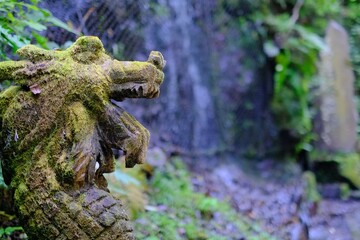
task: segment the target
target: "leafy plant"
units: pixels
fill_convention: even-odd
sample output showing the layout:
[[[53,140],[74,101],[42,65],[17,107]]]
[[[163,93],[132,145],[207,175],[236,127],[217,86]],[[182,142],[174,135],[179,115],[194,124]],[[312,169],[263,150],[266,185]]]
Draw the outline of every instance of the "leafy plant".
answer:
[[[121,164],[117,160],[116,168],[115,172],[105,175],[108,182],[108,187],[112,194],[118,197],[124,201],[128,207],[133,217],[135,217],[142,212],[143,212],[148,201],[147,196],[145,193],[147,189],[147,183],[146,185],[145,175],[140,167],[135,167],[131,169],[126,169],[123,164]]]
[[[356,79],[355,83],[355,87],[356,95],[359,96],[360,94],[360,48],[359,44],[360,32],[360,5],[358,1],[351,0],[347,2],[347,7],[343,10],[344,18],[343,22],[345,27],[348,31],[349,35],[350,48],[350,52],[352,61],[352,64],[354,71]],[[360,112],[360,102],[358,99],[357,104],[358,111]],[[360,126],[358,131],[360,133]]]
[[[21,48],[23,46],[31,43],[36,44],[46,49],[56,48],[59,47],[56,43],[47,41],[49,40],[41,35],[47,28],[49,26],[56,26],[79,35],[71,28],[63,22],[53,16],[49,10],[38,7],[39,0],[33,0],[25,2],[14,0],[0,0],[0,60],[4,60],[16,57],[13,56],[17,49]],[[0,84],[0,90],[4,89],[11,85],[11,81],[5,81]]]
[[[1,238],[8,239],[5,237],[9,237],[13,232],[18,231],[22,231],[23,233],[23,228],[21,227],[8,227],[6,228],[0,228],[0,240]]]
[[[32,0],[29,2],[23,2],[15,0],[0,0],[0,44],[1,48],[0,53],[0,58],[4,59],[8,58],[9,51],[15,52],[19,48],[33,41],[42,47],[48,49],[52,44],[54,47],[54,43],[49,43],[45,37],[41,36],[41,32],[47,29],[47,26],[57,26],[71,32],[75,31],[58,19],[53,16],[48,10],[38,7],[39,0]]]
[[[319,52],[327,48],[322,36],[324,32],[329,18],[336,18],[340,16],[340,2],[333,0],[329,1],[317,0],[315,1],[303,0],[292,1],[288,0],[279,0],[271,3],[267,2],[268,7],[254,13],[252,20],[259,22],[258,31],[261,35],[264,43],[264,51],[267,56],[275,62],[274,77],[274,92],[271,106],[274,114],[275,119],[279,127],[288,131],[292,137],[298,140],[295,150],[299,152],[303,150],[308,151],[312,150],[312,142],[315,138],[313,131],[312,123],[315,111],[312,107],[314,100],[314,95],[313,90],[316,86],[318,56]]]
[[[6,185],[3,178],[1,164],[0,165],[0,189],[2,187],[6,187]]]
[[[339,1],[333,0],[326,1],[322,0],[264,0],[250,1],[246,0],[236,1],[229,1],[221,0],[219,4],[223,7],[217,10],[216,21],[220,23],[228,23],[242,33],[240,38],[229,40],[238,42],[233,45],[246,51],[246,55],[251,56],[250,60],[247,59],[241,64],[251,69],[258,69],[260,64],[272,68],[273,74],[273,95],[271,103],[271,109],[278,128],[284,130],[290,134],[291,139],[296,139],[297,144],[295,147],[297,152],[311,150],[311,144],[315,137],[312,125],[314,110],[311,106],[313,101],[313,90],[316,85],[317,64],[319,51],[326,47],[322,36],[324,32],[329,18],[340,16],[341,9]],[[254,42],[263,46],[260,51],[254,48]]]
[[[316,178],[314,173],[309,171],[307,171],[303,173],[303,179],[305,183],[305,197],[306,201],[313,202],[318,202],[321,200],[321,196],[317,189],[317,183]]]

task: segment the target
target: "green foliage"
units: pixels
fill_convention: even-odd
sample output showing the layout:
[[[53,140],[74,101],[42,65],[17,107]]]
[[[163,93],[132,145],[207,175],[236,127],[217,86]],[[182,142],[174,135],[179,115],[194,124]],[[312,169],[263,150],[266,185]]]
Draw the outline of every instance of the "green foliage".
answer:
[[[27,235],[24,232],[23,228],[19,226],[12,226],[6,227],[2,226],[1,228],[0,226],[0,239],[12,239],[11,236],[13,233],[17,235],[19,234],[21,235],[20,238],[16,238],[19,239],[27,239]],[[6,212],[0,211],[0,223],[9,222],[13,221],[16,217],[17,216],[7,214]]]
[[[335,157],[335,161],[339,162],[340,174],[351,181],[356,187],[360,189],[360,155],[357,153],[354,153],[350,154],[340,154]]]
[[[52,15],[48,10],[38,7],[39,0],[33,0],[29,2],[22,2],[15,0],[0,0],[0,36],[1,34],[0,43],[0,59],[8,59],[8,50],[10,50],[14,53],[19,48],[30,43],[33,41],[45,49],[49,49],[55,43],[49,43],[47,39],[40,35],[41,32],[47,29],[47,26],[57,26],[72,32],[74,31],[60,20],[52,16]]]
[[[215,16],[215,22],[219,25],[219,29],[224,35],[232,36],[232,28],[241,33],[235,37],[228,37],[229,45],[243,49],[248,57],[240,64],[251,69],[258,69],[263,63],[273,67],[274,91],[271,107],[276,123],[281,130],[286,130],[297,143],[294,149],[298,152],[302,150],[310,151],[316,136],[313,132],[313,123],[316,110],[313,106],[317,91],[318,83],[317,72],[317,64],[319,60],[319,52],[327,47],[323,38],[327,26],[330,20],[335,20],[343,24],[349,31],[353,64],[357,79],[357,93],[360,94],[360,47],[359,43],[360,33],[360,6],[359,1],[351,0],[340,1],[336,0],[257,0],[253,1],[247,0],[236,1],[220,0]],[[258,50],[256,43],[262,44],[262,50]]]
[[[39,0],[32,0],[29,2],[23,2],[15,0],[0,0],[0,60],[6,60],[14,57],[13,55],[16,51],[18,49],[30,43],[39,45],[41,47],[47,49],[56,48],[60,47],[56,43],[48,41],[49,40],[40,34],[50,26],[56,26],[77,34],[74,30],[58,19],[53,16],[48,10],[38,7]],[[0,85],[0,90],[5,89],[11,85],[11,81],[3,81]]]
[[[257,12],[256,19],[261,22],[260,29],[264,39],[266,39],[264,46],[264,50],[268,57],[273,58],[275,62],[274,81],[274,93],[272,101],[272,109],[276,120],[280,128],[289,130],[292,136],[300,140],[296,148],[297,151],[304,150],[308,151],[312,150],[311,143],[315,136],[312,132],[312,122],[315,110],[310,107],[314,99],[312,89],[316,84],[318,52],[327,48],[322,37],[327,23],[326,17],[333,17],[339,13],[338,5],[337,1],[325,1],[321,0],[313,1],[284,1],[286,0],[272,4],[261,13]],[[266,44],[270,44],[272,47],[270,52]]]
[[[274,91],[271,107],[276,122],[280,129],[288,130],[292,137],[298,140],[296,151],[311,150],[311,143],[315,136],[312,132],[312,122],[315,110],[310,107],[314,96],[312,89],[316,86],[317,63],[319,51],[326,48],[322,35],[323,35],[329,18],[338,18],[341,10],[339,1],[335,0],[261,0],[251,1],[247,0],[235,1],[220,0],[219,3],[220,7],[216,15],[216,21],[225,26],[224,32],[228,32],[226,23],[241,33],[239,38],[230,38],[230,41],[238,41],[231,44],[247,51],[247,56],[253,56],[241,64],[251,69],[258,68],[265,63],[273,67]],[[254,43],[260,44],[260,49],[255,47]]]
[[[6,187],[6,185],[4,181],[2,173],[2,168],[0,163],[0,189],[2,187]]]
[[[9,227],[5,228],[0,228],[0,239],[2,238],[4,239],[8,239],[5,237],[9,237],[13,232],[18,231],[22,231],[23,233],[23,228],[21,227]]]
[[[145,176],[140,167],[137,166],[131,169],[126,169],[123,164],[121,164],[117,160],[116,169],[114,173],[104,175],[108,182],[108,187],[110,191],[114,196],[118,197],[125,202],[131,213],[132,217],[135,217],[139,214],[144,211],[145,206],[147,203],[147,197],[145,193],[147,189],[146,181]]]
[[[225,202],[221,202],[213,198],[200,193],[195,192],[190,181],[190,175],[180,158],[173,158],[170,163],[166,164],[163,169],[155,169],[154,175],[150,181],[149,192],[149,203],[146,207],[147,212],[139,213],[136,225],[137,239],[162,239],[166,240],[187,239],[236,239],[243,235],[247,239],[271,239],[271,237],[255,223],[251,222],[245,217],[236,212]],[[227,232],[227,226],[232,226],[234,230]]]
[[[324,152],[314,151],[310,154],[310,157],[311,161],[315,162],[333,162],[337,164],[337,170],[342,177],[348,180],[357,188],[360,189],[360,154],[358,153],[336,153],[336,154]],[[334,176],[329,176],[332,177]]]
[[[265,40],[264,49],[269,57],[275,57],[276,64],[274,78],[274,95],[272,103],[272,108],[276,119],[280,127],[291,130],[291,133],[301,141],[297,146],[297,150],[311,150],[311,143],[315,138],[312,127],[312,123],[314,115],[314,111],[311,107],[315,93],[311,90],[317,87],[317,71],[318,53],[326,48],[322,36],[330,19],[336,20],[342,23],[347,29],[350,35],[349,39],[351,48],[351,52],[352,61],[356,78],[356,91],[358,96],[360,92],[360,46],[357,41],[360,37],[360,5],[358,1],[316,0],[292,1],[284,0],[281,8],[276,3],[269,6],[270,7],[256,15],[261,22],[263,37]],[[296,11],[298,11],[298,16],[295,15]],[[360,111],[360,106],[358,103],[358,108]],[[281,1],[274,1],[278,3]]]
[[[357,96],[360,96],[360,47],[359,43],[360,35],[360,4],[356,1],[348,1],[348,6],[343,10],[344,16],[344,20],[343,20],[345,27],[348,31],[349,35],[350,49],[351,58],[354,71],[356,78],[355,85],[355,89]],[[360,110],[360,101],[357,101],[357,106],[359,112]]]
[[[303,173],[303,178],[306,185],[305,188],[305,193],[306,201],[313,202],[318,202],[321,200],[321,196],[317,189],[317,183],[316,178],[313,172],[307,171]]]
[[[251,16],[246,18],[256,23],[256,30],[260,35],[260,39],[263,43],[263,49],[267,56],[274,61],[274,93],[272,101],[272,109],[279,128],[288,130],[292,136],[298,139],[299,143],[296,147],[296,151],[305,150],[309,152],[312,148],[311,143],[315,138],[312,125],[315,110],[311,107],[313,102],[317,85],[317,65],[319,52],[327,47],[322,38],[330,18],[342,22],[349,29],[350,35],[351,51],[355,72],[359,79],[360,73],[360,49],[358,42],[360,35],[359,21],[360,17],[360,5],[357,1],[317,0],[278,0],[272,1],[260,0],[254,5]],[[360,84],[357,80],[357,91],[360,92]]]
[[[327,47],[323,39],[324,32],[330,19],[343,23],[350,33],[351,53],[356,77],[360,80],[360,48],[358,42],[360,35],[360,5],[358,1],[316,0],[286,0],[228,1],[222,0],[219,4],[224,8],[216,15],[218,23],[230,21],[231,17],[237,17],[237,24],[231,24],[243,33],[238,41],[239,47],[253,50],[254,42],[262,42],[264,52],[268,59],[267,63],[274,62],[274,93],[271,106],[276,122],[280,129],[288,130],[292,137],[299,140],[296,146],[297,151],[305,150],[309,152],[312,148],[312,142],[316,137],[314,133],[312,124],[316,112],[312,106],[316,97],[317,79],[317,66],[319,52]],[[256,53],[255,61],[257,65],[265,63]],[[360,81],[356,81],[357,93],[360,94]],[[229,12],[230,17],[220,12]],[[241,11],[245,7],[248,12]],[[243,65],[248,66],[246,61]]]
[[[351,189],[349,185],[350,184],[345,183],[341,183],[343,184],[340,184],[340,196],[342,200],[348,200],[351,195]]]

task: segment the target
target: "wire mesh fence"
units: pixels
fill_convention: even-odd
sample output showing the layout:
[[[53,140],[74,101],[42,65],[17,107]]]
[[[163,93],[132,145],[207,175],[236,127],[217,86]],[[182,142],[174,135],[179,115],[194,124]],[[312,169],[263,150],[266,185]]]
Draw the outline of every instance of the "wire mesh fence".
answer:
[[[251,9],[244,8],[219,0],[149,1],[141,0],[137,1],[123,0],[116,1],[106,0],[97,1],[91,0],[45,0],[42,4],[56,16],[83,34],[99,36],[108,52],[118,59],[135,60],[145,60],[150,50],[161,50],[167,59],[166,76],[161,98],[151,103],[147,103],[140,100],[129,101],[124,105],[152,131],[152,144],[167,144],[181,150],[202,153],[215,153],[225,151],[235,151],[260,155],[267,152],[273,144],[277,133],[269,109],[272,87],[271,73],[265,63],[265,58],[262,54],[261,45],[256,38],[251,38],[251,24],[244,26],[238,25],[237,17],[246,15]],[[51,27],[45,34],[50,40],[62,45],[75,40],[77,35]]]

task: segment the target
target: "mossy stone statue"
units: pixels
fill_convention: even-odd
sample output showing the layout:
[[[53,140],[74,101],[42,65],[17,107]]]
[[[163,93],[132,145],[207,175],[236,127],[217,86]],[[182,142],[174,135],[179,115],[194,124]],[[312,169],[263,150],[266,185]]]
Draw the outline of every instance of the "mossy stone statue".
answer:
[[[165,62],[160,52],[152,52],[146,62],[117,61],[107,55],[100,40],[96,37],[81,37],[65,51],[44,50],[32,45],[25,46],[17,52],[23,60],[0,62],[0,81],[12,80],[15,84],[0,94],[0,119],[1,127],[0,150],[3,173],[5,181],[14,191],[14,204],[23,226],[30,239],[134,239],[132,226],[121,202],[110,195],[103,174],[114,171],[114,161],[112,149],[122,149],[125,154],[126,167],[131,167],[144,161],[149,139],[149,132],[130,115],[111,101],[127,98],[153,98],[159,96],[159,88],[163,80],[164,75],[162,71]]]

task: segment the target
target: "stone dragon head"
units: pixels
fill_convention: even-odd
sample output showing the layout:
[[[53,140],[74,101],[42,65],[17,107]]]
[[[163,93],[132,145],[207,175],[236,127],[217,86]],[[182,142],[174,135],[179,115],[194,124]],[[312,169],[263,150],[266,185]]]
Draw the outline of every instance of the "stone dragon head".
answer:
[[[82,186],[95,183],[98,187],[106,189],[107,184],[103,174],[114,171],[114,160],[112,149],[122,149],[125,154],[126,167],[131,167],[145,160],[149,137],[149,132],[133,117],[110,100],[122,101],[126,98],[153,98],[159,96],[160,86],[164,77],[162,70],[165,64],[164,59],[160,52],[153,51],[146,62],[128,61],[118,61],[107,55],[101,42],[97,37],[80,37],[71,47],[63,51],[55,50],[44,50],[32,45],[25,46],[17,52],[23,60],[19,61],[6,61],[0,63],[0,80],[12,80],[15,84],[0,94],[0,108],[1,138],[0,143],[3,172],[6,183],[9,184],[16,176],[15,172],[23,171],[26,175],[26,169],[31,169],[31,164],[38,165],[44,165],[47,172],[62,186]],[[95,168],[98,162],[99,168]]]

